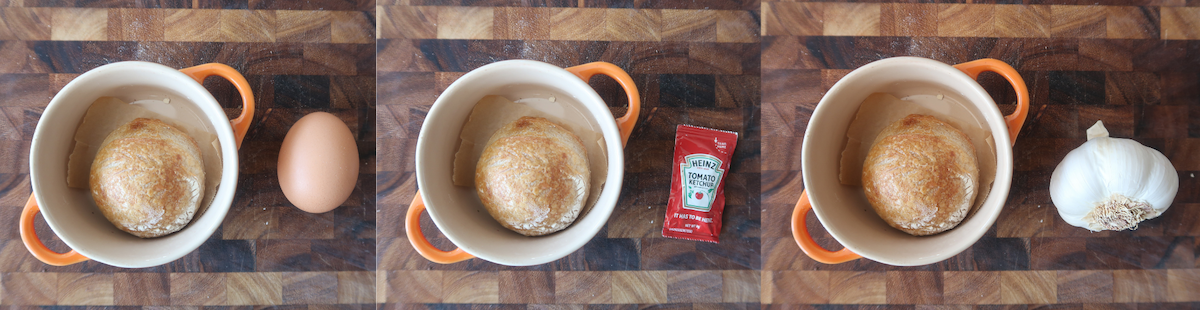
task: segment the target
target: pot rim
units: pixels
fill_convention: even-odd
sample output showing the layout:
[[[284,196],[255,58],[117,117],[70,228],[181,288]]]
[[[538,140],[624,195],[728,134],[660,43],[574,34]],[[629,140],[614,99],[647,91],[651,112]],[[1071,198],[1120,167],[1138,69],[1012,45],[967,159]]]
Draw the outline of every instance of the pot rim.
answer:
[[[103,65],[83,73],[64,86],[52,99],[39,118],[30,144],[29,175],[33,194],[38,200],[41,212],[47,223],[66,245],[87,258],[109,265],[126,268],[139,268],[156,266],[172,262],[195,250],[209,238],[221,224],[231,205],[235,194],[238,174],[238,154],[231,126],[220,105],[207,89],[190,77],[176,69],[155,63],[140,61],[123,61]],[[76,240],[69,228],[60,223],[58,218],[72,215],[54,207],[56,200],[51,199],[51,188],[61,185],[49,184],[38,175],[43,169],[38,168],[47,157],[44,144],[58,141],[46,136],[50,128],[68,126],[54,119],[64,117],[59,115],[84,109],[102,95],[72,94],[73,89],[113,75],[127,74],[131,73],[150,74],[169,80],[178,86],[171,90],[188,95],[187,99],[197,106],[197,111],[202,113],[203,120],[211,124],[221,148],[222,174],[220,185],[210,204],[203,214],[192,219],[185,227],[171,235],[149,239],[140,239],[148,242],[170,237],[185,231],[201,231],[204,238],[173,238],[171,247],[161,249],[161,253],[151,257],[125,258],[105,256],[95,247],[99,246]],[[78,120],[74,120],[75,125],[68,129],[72,134],[78,126]],[[90,100],[70,100],[74,97],[83,96]],[[206,219],[214,217],[222,220],[207,220],[200,224],[202,218]],[[117,86],[102,91],[109,91],[125,86]]]
[[[531,60],[515,59],[495,62],[472,70],[456,80],[442,92],[428,112],[418,137],[415,160],[418,187],[429,215],[443,235],[462,250],[476,257],[499,264],[514,266],[525,266],[543,264],[565,257],[587,244],[606,223],[617,203],[623,181],[624,164],[623,147],[616,122],[606,104],[596,91],[583,80],[563,68],[543,62]],[[475,80],[487,78],[492,75],[501,73],[506,70],[527,70],[551,76],[567,83],[569,88],[579,91],[571,93],[597,123],[604,138],[608,164],[606,179],[596,203],[586,214],[581,214],[579,218],[564,230],[550,235],[528,238],[545,238],[573,229],[587,229],[587,238],[570,239],[566,242],[557,244],[560,248],[571,250],[552,253],[531,253],[527,256],[518,258],[508,257],[474,248],[468,235],[446,227],[454,227],[454,221],[440,212],[436,206],[439,194],[429,190],[434,188],[426,179],[427,169],[422,169],[428,160],[424,150],[428,149],[432,139],[445,138],[445,134],[431,132],[431,123],[445,117],[447,109],[447,94],[459,92],[470,91]],[[600,216],[605,219],[592,227],[581,227],[583,218]],[[452,137],[458,138],[457,132]]]
[[[874,261],[897,266],[912,266],[932,264],[957,255],[977,242],[995,222],[1004,205],[1011,186],[1013,163],[1012,145],[1002,142],[1010,140],[1003,116],[990,96],[977,81],[951,65],[927,58],[905,56],[888,58],[872,62],[852,71],[836,83],[822,98],[814,110],[807,126],[803,143],[801,160],[802,176],[814,212],[825,228],[837,241],[852,252]],[[890,257],[872,248],[864,246],[849,235],[853,227],[840,227],[832,220],[829,211],[823,210],[822,205],[841,205],[837,199],[823,196],[820,190],[812,190],[811,181],[815,179],[813,162],[808,158],[823,146],[813,145],[813,135],[826,135],[820,129],[840,124],[824,116],[830,113],[833,97],[829,94],[840,94],[853,91],[848,84],[857,79],[872,76],[876,70],[895,65],[921,66],[932,74],[950,75],[963,89],[958,89],[964,97],[981,99],[980,101],[968,100],[981,114],[991,132],[996,153],[996,177],[990,192],[984,203],[954,229],[963,229],[962,225],[975,217],[984,216],[984,223],[972,228],[968,235],[973,241],[953,244],[941,252],[913,258],[902,258]],[[836,133],[844,137],[845,132]]]

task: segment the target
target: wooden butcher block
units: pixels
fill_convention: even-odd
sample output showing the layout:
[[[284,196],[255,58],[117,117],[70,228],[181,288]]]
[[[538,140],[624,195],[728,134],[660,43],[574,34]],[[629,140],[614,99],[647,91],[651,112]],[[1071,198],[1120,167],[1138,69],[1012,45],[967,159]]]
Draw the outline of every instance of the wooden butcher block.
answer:
[[[379,121],[378,203],[379,213],[379,283],[383,308],[473,308],[534,309],[560,305],[632,308],[662,304],[672,308],[758,309],[760,298],[761,243],[759,106],[760,73],[759,4],[755,1],[378,1]],[[641,114],[625,149],[624,183],[613,213],[599,233],[582,248],[554,262],[526,267],[509,267],[477,259],[446,265],[431,262],[418,254],[405,236],[404,218],[417,189],[414,149],[424,117],[443,90],[467,71],[505,59],[531,59],[566,67],[597,61],[611,62],[629,73],[641,94]],[[675,130],[680,123],[739,132],[739,138],[725,182],[725,216],[719,244],[663,238],[661,234],[669,194]],[[628,100],[614,80],[599,74],[589,82],[617,116],[624,115]],[[421,229],[434,245],[447,251],[454,247],[427,215],[421,215]]]
[[[806,2],[763,2],[760,7],[763,18],[762,91],[762,302],[776,309],[828,303],[866,309],[870,305],[916,305],[915,309],[990,307],[999,306],[1100,309],[1167,308],[1194,309],[1200,306],[1200,178],[1200,57],[1200,9],[1195,1],[1043,0],[1035,1],[984,1],[968,3],[915,3],[887,1],[864,3]],[[1028,118],[1013,147],[1014,175],[1006,203],[992,228],[968,250],[939,263],[918,267],[894,267],[863,259],[836,265],[817,263],[800,251],[790,232],[790,216],[804,186],[801,174],[801,146],[806,126],[821,96],[844,75],[872,61],[895,56],[920,56],[951,64],[992,57],[1013,65],[1024,79],[1031,97]],[[1141,223],[1138,230],[1094,233],[1064,223],[1048,195],[1051,173],[1068,152],[1085,142],[1085,129],[1101,119],[1114,137],[1130,138],[1164,153],[1179,172],[1179,191],[1172,206],[1161,217]],[[997,74],[985,73],[978,79],[1006,115],[1014,110],[1016,99],[1011,86]],[[841,249],[813,215],[808,217],[809,232],[827,249]]]
[[[0,305],[123,306],[261,306],[265,305],[330,306],[371,309],[375,300],[375,249],[374,164],[375,160],[374,7],[369,3],[330,1],[18,1],[0,1],[0,77],[0,185],[0,276]],[[213,62],[230,65],[247,77],[256,99],[256,114],[239,152],[240,172],[235,199],[222,225],[199,249],[170,264],[144,269],[122,269],[91,261],[62,267],[47,266],[30,255],[19,238],[17,219],[31,190],[28,175],[30,139],[43,109],[63,86],[82,73],[108,63],[130,60],[151,61],[178,69]],[[325,214],[311,214],[298,210],[284,198],[277,179],[276,160],[285,134],[293,123],[308,112],[332,112],[349,126],[358,144],[361,165],[357,188],[341,207]],[[211,77],[204,84],[232,117],[240,113],[241,99],[229,82]],[[52,250],[68,251],[39,216],[36,221],[37,232]]]

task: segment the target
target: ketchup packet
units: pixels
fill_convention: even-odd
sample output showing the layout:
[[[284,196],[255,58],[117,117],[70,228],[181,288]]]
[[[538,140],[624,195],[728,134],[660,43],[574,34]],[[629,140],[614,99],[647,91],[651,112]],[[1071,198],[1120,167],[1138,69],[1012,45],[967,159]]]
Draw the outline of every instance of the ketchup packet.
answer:
[[[730,165],[731,156],[735,148],[738,134],[733,132],[686,125],[678,125],[677,130],[674,157],[672,167],[672,184],[662,233],[663,237],[718,243],[724,204],[724,180]]]

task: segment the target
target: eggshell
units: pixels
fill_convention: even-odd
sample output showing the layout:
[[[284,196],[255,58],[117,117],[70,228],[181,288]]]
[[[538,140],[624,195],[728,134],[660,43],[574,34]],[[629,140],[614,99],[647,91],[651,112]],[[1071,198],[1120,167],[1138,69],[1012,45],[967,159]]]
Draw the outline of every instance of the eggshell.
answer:
[[[299,209],[312,213],[323,213],[334,209],[346,201],[357,183],[359,164],[358,150],[353,135],[347,126],[336,116],[323,112],[316,112],[304,116],[293,125],[286,135],[279,153],[278,164],[279,184],[286,198]]]

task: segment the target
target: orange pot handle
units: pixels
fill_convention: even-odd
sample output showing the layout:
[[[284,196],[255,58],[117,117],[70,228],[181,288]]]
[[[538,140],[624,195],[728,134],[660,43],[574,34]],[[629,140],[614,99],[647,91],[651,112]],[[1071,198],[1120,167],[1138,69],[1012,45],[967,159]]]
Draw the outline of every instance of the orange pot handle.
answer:
[[[805,190],[799,199],[794,209],[792,217],[792,234],[801,249],[811,258],[819,262],[827,264],[838,264],[861,258],[861,256],[847,249],[843,249],[835,252],[828,251],[816,243],[808,232],[806,224],[806,217],[811,205]]]
[[[250,85],[244,77],[237,71],[230,66],[218,63],[208,63],[179,70],[188,75],[198,82],[202,84],[207,77],[215,75],[225,78],[232,83],[241,95],[243,102],[243,108],[240,116],[230,121],[234,134],[236,144],[239,149],[242,142],[249,128],[253,118],[255,107],[254,100]]]
[[[433,262],[443,264],[449,264],[458,262],[473,258],[475,257],[459,248],[451,251],[443,251],[433,246],[423,234],[420,227],[420,213],[426,208],[418,191],[409,207],[406,217],[406,230],[407,236],[410,242],[420,255]]]
[[[1016,70],[1009,65],[999,60],[993,59],[981,59],[956,65],[954,67],[965,73],[973,79],[977,79],[979,74],[985,71],[991,71],[999,74],[1009,81],[1012,85],[1017,95],[1017,106],[1016,110],[1005,118],[1009,131],[1011,143],[1015,144],[1018,135],[1026,119],[1029,107],[1029,97],[1026,84]]]
[[[605,62],[593,62],[564,69],[574,74],[587,83],[594,74],[604,74],[616,80],[622,87],[625,91],[629,100],[629,108],[624,116],[616,119],[617,124],[622,138],[622,146],[626,145],[628,139],[637,122],[638,117],[640,113],[640,95],[632,79],[624,70],[613,64]]]
[[[47,264],[55,266],[64,266],[90,260],[73,250],[66,253],[56,253],[45,246],[37,236],[34,225],[34,218],[40,211],[35,198],[32,194],[22,212],[19,224],[19,229],[23,243],[31,254],[39,260]]]

